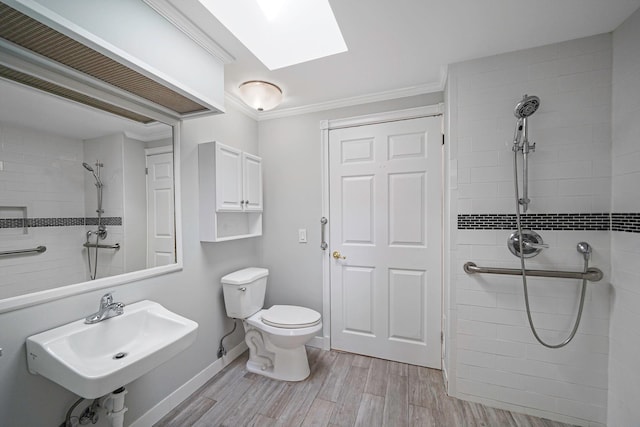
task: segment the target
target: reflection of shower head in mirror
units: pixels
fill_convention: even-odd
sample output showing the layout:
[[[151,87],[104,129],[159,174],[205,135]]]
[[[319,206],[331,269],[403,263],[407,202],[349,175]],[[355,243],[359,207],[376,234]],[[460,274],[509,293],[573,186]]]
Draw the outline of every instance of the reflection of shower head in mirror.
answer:
[[[103,185],[98,174],[97,175],[95,171],[88,163],[84,162],[83,161],[82,165],[86,170],[92,173],[96,181],[96,186],[100,187],[104,186]]]

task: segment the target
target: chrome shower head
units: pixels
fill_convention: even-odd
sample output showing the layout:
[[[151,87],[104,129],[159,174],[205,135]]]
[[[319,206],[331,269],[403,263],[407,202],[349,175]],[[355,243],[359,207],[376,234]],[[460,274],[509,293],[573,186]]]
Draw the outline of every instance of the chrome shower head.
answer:
[[[520,102],[515,106],[514,110],[514,114],[516,118],[521,119],[525,119],[535,113],[540,106],[540,101],[539,97],[535,96],[529,96],[525,94]]]
[[[90,172],[94,173],[94,170],[88,163],[84,162],[82,164],[84,168]]]

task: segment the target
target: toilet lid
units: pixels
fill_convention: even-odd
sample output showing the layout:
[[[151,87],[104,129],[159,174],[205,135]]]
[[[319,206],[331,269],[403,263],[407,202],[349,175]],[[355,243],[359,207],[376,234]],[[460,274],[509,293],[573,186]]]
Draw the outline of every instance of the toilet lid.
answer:
[[[296,306],[284,305],[274,305],[269,309],[262,312],[262,320],[265,324],[276,327],[293,329],[294,328],[302,328],[316,325],[321,321],[321,317],[320,313],[308,308]]]

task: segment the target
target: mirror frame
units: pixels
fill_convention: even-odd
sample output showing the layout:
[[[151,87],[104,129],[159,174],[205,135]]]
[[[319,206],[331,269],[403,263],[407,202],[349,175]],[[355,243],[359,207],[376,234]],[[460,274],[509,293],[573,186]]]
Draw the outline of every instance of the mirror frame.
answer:
[[[122,274],[64,286],[47,290],[30,293],[0,300],[0,314],[72,296],[121,285],[182,270],[183,266],[182,233],[181,192],[180,144],[181,124],[180,120],[169,119],[165,116],[156,119],[172,127],[173,131],[174,177],[174,208],[176,263]]]

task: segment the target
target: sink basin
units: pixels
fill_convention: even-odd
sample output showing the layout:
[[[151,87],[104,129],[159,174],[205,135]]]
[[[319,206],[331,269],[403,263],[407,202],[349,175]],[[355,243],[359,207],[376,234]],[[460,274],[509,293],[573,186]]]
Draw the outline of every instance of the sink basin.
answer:
[[[122,315],[104,320],[95,324],[85,324],[83,319],[28,337],[26,343],[28,368],[31,373],[42,375],[82,397],[90,399],[101,397],[134,380],[170,359],[188,347],[195,341],[198,323],[171,312],[156,302],[145,300],[126,306]]]

